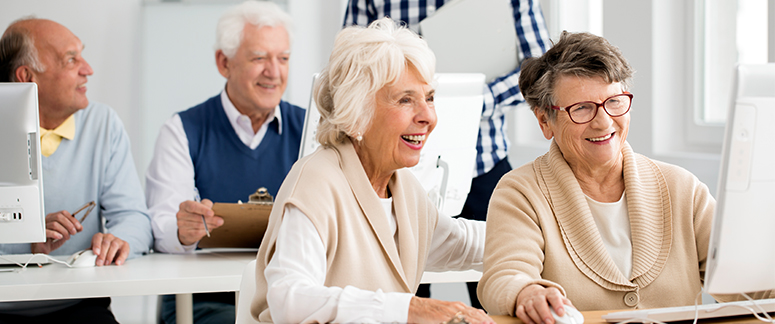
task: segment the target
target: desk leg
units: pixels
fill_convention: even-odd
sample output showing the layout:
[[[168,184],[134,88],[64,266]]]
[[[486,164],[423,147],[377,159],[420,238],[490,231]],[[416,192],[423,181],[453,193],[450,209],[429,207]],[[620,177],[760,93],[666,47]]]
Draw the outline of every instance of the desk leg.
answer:
[[[181,324],[193,324],[193,299],[192,294],[188,293],[189,294],[176,294],[176,323]]]

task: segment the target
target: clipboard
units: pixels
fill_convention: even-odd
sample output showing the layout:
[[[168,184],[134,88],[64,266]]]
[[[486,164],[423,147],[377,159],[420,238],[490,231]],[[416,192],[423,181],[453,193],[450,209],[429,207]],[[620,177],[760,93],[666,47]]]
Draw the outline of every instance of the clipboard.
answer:
[[[203,248],[258,248],[262,240],[267,227],[269,218],[273,205],[272,203],[214,203],[212,209],[216,215],[224,218],[224,224],[217,228],[211,230],[211,236],[202,238],[197,246]]]

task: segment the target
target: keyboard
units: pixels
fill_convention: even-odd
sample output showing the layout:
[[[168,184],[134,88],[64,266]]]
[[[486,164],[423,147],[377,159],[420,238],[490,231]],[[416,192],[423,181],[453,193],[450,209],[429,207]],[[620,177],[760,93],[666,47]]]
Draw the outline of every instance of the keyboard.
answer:
[[[51,261],[46,255],[42,254],[13,254],[11,255],[0,255],[0,266],[12,266],[10,265],[18,266],[18,264],[24,265],[29,261],[29,265],[46,264],[51,263]]]
[[[608,322],[619,322],[631,320],[645,321],[646,319],[664,322],[695,320],[695,310],[698,309],[697,316],[700,319],[747,315],[753,315],[754,312],[761,312],[762,309],[769,313],[775,312],[775,299],[763,299],[765,300],[730,302],[724,303],[706,304],[695,306],[686,306],[646,309],[627,311],[612,312],[602,316],[602,319]],[[754,302],[758,307],[754,306]]]

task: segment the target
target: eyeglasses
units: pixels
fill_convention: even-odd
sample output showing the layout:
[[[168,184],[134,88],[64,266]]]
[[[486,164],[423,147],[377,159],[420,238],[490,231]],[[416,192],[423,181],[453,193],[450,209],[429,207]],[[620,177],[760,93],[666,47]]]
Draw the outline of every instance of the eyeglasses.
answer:
[[[629,93],[622,93],[624,94],[615,95],[605,99],[602,103],[598,103],[591,101],[584,101],[565,107],[551,106],[552,109],[566,111],[573,122],[577,124],[584,124],[590,122],[596,117],[599,107],[603,107],[606,113],[612,117],[619,117],[629,112],[632,102],[633,94]]]
[[[92,202],[87,203],[76,211],[71,214],[74,218],[79,213],[85,209],[85,213],[79,221],[79,222],[83,222],[88,215],[89,215],[96,205],[95,201],[90,201]]]

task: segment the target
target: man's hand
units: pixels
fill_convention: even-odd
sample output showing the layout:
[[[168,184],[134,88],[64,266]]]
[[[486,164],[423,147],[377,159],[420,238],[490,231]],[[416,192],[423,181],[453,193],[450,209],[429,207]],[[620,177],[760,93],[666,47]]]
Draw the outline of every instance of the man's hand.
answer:
[[[130,251],[130,247],[128,243],[111,234],[96,233],[92,239],[92,247],[93,253],[98,256],[94,264],[97,266],[110,265],[111,263],[115,263],[115,265],[123,265],[128,256]]]
[[[190,201],[192,200],[182,202],[176,215],[178,228],[178,238],[182,245],[191,245],[199,241],[207,234],[204,226],[203,219],[207,222],[207,226],[210,231],[223,225],[224,221],[221,217],[215,216],[212,210],[213,203],[209,199],[205,199],[200,202]]]
[[[408,318],[408,323],[445,323],[457,315],[462,315],[468,323],[495,323],[495,321],[487,315],[483,310],[471,307],[466,305],[461,302],[452,302],[413,296],[410,302]]]
[[[64,210],[46,215],[46,242],[40,243],[31,243],[31,253],[40,253],[49,254],[63,245],[66,241],[70,239],[70,236],[82,231],[83,227],[80,222],[67,211]]]

